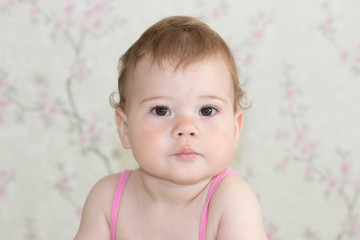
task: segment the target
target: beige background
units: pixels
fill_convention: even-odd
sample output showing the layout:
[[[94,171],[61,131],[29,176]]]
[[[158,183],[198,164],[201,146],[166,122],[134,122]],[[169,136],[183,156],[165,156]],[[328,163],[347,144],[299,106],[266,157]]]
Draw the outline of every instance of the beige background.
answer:
[[[81,208],[90,189],[102,176],[136,166],[130,152],[122,150],[114,125],[114,112],[108,102],[108,95],[116,89],[116,67],[118,58],[140,35],[146,28],[163,17],[171,15],[186,15],[199,16],[223,36],[233,51],[250,99],[254,105],[246,112],[245,126],[232,166],[239,171],[253,187],[261,202],[269,240],[305,239],[310,240],[360,239],[359,195],[360,189],[360,126],[360,27],[359,1],[353,0],[306,0],[302,1],[210,0],[150,1],[145,0],[89,1],[1,0],[0,5],[0,239],[71,239],[79,226]]]

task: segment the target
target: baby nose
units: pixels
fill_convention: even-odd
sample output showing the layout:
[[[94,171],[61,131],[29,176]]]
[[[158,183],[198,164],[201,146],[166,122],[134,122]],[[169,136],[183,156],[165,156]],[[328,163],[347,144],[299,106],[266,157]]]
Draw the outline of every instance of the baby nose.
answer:
[[[177,136],[181,137],[180,136],[186,135],[195,136],[195,133],[193,132],[189,132],[189,134],[186,130],[184,131],[179,132],[178,131]]]
[[[173,132],[174,137],[182,137],[189,136],[194,137],[198,135],[199,133],[199,131],[195,123],[195,121],[189,118],[185,119],[181,119],[176,125]]]

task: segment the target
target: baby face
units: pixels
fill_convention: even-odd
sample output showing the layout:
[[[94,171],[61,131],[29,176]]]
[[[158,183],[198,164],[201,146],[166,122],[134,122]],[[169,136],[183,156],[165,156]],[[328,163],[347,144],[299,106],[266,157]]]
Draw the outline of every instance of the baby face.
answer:
[[[119,135],[125,148],[132,149],[134,157],[140,166],[145,172],[157,177],[178,183],[185,184],[193,183],[215,175],[227,167],[232,158],[242,125],[242,111],[234,112],[234,93],[232,81],[227,67],[221,58],[208,59],[190,66],[184,70],[180,69],[175,71],[171,65],[165,62],[164,69],[160,68],[155,64],[153,66],[148,58],[144,58],[139,62],[131,79],[127,102],[126,112],[118,108],[116,115]]]

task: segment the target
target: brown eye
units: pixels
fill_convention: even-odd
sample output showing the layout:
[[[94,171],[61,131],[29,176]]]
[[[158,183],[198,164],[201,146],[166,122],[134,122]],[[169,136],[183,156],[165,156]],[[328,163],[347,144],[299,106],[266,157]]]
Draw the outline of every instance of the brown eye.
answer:
[[[199,113],[200,113],[201,116],[210,116],[216,113],[217,110],[215,108],[211,107],[205,107],[201,109]]]
[[[163,116],[170,115],[170,111],[165,107],[160,106],[158,107],[154,107],[152,110],[153,113],[159,116]]]

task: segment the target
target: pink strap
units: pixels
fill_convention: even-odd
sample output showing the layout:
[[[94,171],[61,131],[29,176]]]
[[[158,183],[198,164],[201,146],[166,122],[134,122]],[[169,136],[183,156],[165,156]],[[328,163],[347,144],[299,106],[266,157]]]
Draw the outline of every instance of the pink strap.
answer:
[[[230,174],[240,175],[234,170],[229,168],[223,171],[219,174],[216,177],[212,183],[210,187],[206,201],[206,202],[201,218],[200,226],[200,230],[199,239],[201,240],[205,240],[205,235],[207,223],[208,215],[208,210],[209,206],[212,196],[216,189],[216,188],[221,181],[226,175],[232,173]]]
[[[118,183],[114,197],[111,212],[110,223],[110,227],[112,240],[114,240],[116,239],[115,235],[116,231],[116,225],[118,212],[120,204],[120,203],[124,189],[129,176],[132,171],[130,170],[125,170],[121,175],[121,176]]]

